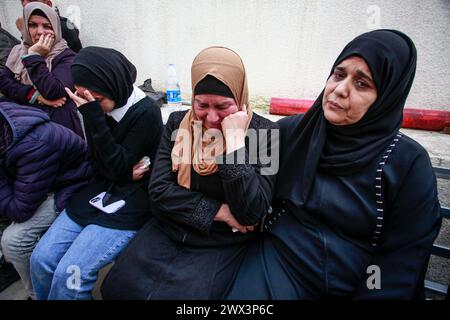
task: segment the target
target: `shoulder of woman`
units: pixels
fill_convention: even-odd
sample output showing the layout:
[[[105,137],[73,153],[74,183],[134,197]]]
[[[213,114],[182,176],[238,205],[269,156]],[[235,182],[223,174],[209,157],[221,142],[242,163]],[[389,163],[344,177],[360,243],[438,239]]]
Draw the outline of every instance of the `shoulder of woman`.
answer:
[[[258,114],[254,113],[253,113],[251,121],[249,127],[256,129],[276,129],[280,126],[277,123],[270,120]]]
[[[280,129],[285,130],[295,126],[300,122],[304,115],[305,114],[297,114],[299,115],[288,116],[281,119],[277,121],[278,126],[279,124]]]
[[[177,129],[180,125],[181,122],[189,110],[185,110],[183,111],[177,111],[173,112],[170,114],[166,124],[166,128],[167,127],[173,130],[173,129]]]
[[[132,105],[126,113],[127,118],[134,120],[132,121],[145,122],[152,121],[155,116],[159,116],[160,112],[159,108],[153,100],[146,96],[142,99]]]
[[[406,135],[402,135],[391,153],[390,153],[386,162],[386,167],[384,170],[387,178],[390,185],[400,185],[402,181],[407,181],[411,182],[415,181],[420,184],[420,181],[432,181],[428,179],[435,179],[434,177],[432,165],[428,152],[417,142]],[[418,189],[421,185],[417,185]]]
[[[67,48],[65,49],[55,57],[52,63],[52,65],[55,65],[61,62],[66,62],[72,63],[75,58],[76,54],[74,51],[69,48]]]
[[[15,55],[17,56],[18,54],[20,59],[20,56],[19,54],[22,50],[24,48],[22,44],[20,43],[15,45],[11,48],[11,49],[9,53],[10,57],[11,55]]]
[[[7,61],[5,67],[14,63],[18,60],[16,59],[21,59],[21,57],[24,52],[22,52],[22,44],[18,44],[14,46],[13,46],[8,55]]]
[[[134,109],[127,111],[130,112],[131,110],[132,114],[130,116],[135,122],[143,125],[150,131],[162,129],[163,125],[162,116],[160,108],[156,103],[156,102],[147,96],[139,101],[132,107]]]
[[[398,141],[395,148],[393,152],[395,156],[394,159],[398,159],[400,161],[406,161],[413,162],[420,158],[422,161],[426,161],[431,163],[428,153],[424,147],[416,141],[403,133]]]
[[[160,113],[160,109],[154,100],[147,96],[146,96],[134,104],[134,112],[141,114],[147,114],[151,115],[155,113]]]

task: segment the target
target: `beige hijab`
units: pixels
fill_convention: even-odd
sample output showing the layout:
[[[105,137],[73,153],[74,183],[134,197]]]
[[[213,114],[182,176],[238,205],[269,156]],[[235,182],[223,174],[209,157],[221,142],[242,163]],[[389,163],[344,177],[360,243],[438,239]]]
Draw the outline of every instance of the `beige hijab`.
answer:
[[[15,46],[9,55],[7,60],[6,65],[15,75],[16,80],[20,81],[22,84],[33,85],[27,71],[22,62],[21,57],[28,54],[28,50],[33,44],[31,36],[28,27],[29,20],[34,10],[39,9],[44,12],[51,24],[55,35],[55,41],[53,46],[48,55],[44,57],[47,66],[50,72],[52,69],[52,60],[63,51],[68,48],[67,43],[62,37],[61,26],[60,19],[58,15],[52,8],[45,4],[38,2],[31,2],[25,6],[23,10],[24,20],[24,29],[22,33],[22,43]]]
[[[197,173],[203,176],[213,174],[219,170],[215,161],[215,157],[223,154],[226,150],[225,142],[220,132],[216,132],[209,130],[205,132],[201,121],[198,120],[194,112],[194,92],[196,85],[208,75],[215,77],[226,85],[232,92],[237,105],[240,111],[246,105],[249,120],[247,129],[252,117],[252,113],[248,98],[248,91],[246,74],[244,65],[239,55],[230,49],[222,47],[210,47],[200,52],[193,61],[191,72],[192,84],[192,107],[185,116],[180,124],[172,151],[172,170],[178,173],[178,184],[190,190],[191,174],[191,164]]]

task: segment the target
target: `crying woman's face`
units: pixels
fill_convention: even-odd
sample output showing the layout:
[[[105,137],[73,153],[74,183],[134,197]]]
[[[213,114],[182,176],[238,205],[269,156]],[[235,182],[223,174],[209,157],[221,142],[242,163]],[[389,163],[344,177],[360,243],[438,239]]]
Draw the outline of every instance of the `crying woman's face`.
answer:
[[[75,85],[76,93],[79,96],[85,99],[84,93],[87,89],[95,99],[100,105],[104,113],[108,113],[112,111],[114,109],[115,105],[115,101],[104,96],[94,91],[93,91],[81,86]]]

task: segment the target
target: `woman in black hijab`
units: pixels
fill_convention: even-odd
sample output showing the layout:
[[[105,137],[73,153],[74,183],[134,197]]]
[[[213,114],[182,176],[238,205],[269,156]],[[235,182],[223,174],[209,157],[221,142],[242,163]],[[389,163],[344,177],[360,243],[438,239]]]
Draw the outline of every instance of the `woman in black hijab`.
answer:
[[[416,65],[416,49],[411,39],[401,32],[390,30],[377,30],[358,36],[346,46],[335,62],[325,88],[312,107],[306,114],[280,120],[281,140],[281,161],[277,181],[274,213],[265,220],[266,231],[260,240],[252,245],[229,297],[231,299],[311,299],[335,297],[361,299],[409,299],[423,297],[423,282],[433,242],[438,234],[441,222],[436,180],[427,152],[416,142],[400,132],[403,109],[414,78]]]
[[[72,75],[75,83],[76,93],[66,90],[77,106],[83,117],[90,157],[96,172],[95,178],[82,190],[70,199],[66,208],[58,217],[34,250],[31,260],[31,270],[33,286],[37,299],[89,299],[100,269],[114,260],[134,236],[137,231],[150,217],[147,191],[149,164],[154,160],[163,129],[161,114],[158,106],[139,89],[133,85],[136,79],[136,68],[126,57],[116,50],[97,47],[86,47],[77,55],[72,66]]]

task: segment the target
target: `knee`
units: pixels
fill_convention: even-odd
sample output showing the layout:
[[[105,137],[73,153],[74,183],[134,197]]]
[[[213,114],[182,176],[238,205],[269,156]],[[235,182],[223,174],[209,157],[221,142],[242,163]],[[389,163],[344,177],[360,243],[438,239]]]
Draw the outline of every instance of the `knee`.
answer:
[[[31,249],[26,245],[21,231],[14,228],[9,227],[4,230],[1,240],[1,245],[2,251],[5,257],[8,261],[14,260],[15,257],[20,257],[31,253]]]
[[[32,274],[34,270],[36,270],[40,269],[41,265],[41,256],[39,252],[37,250],[37,246],[30,257],[30,270]]]
[[[41,274],[45,271],[50,272],[55,268],[51,266],[54,265],[56,266],[56,263],[51,263],[53,262],[49,259],[50,255],[46,254],[46,253],[43,247],[39,245],[39,242],[38,244],[33,251],[30,258],[30,272],[33,274]]]

